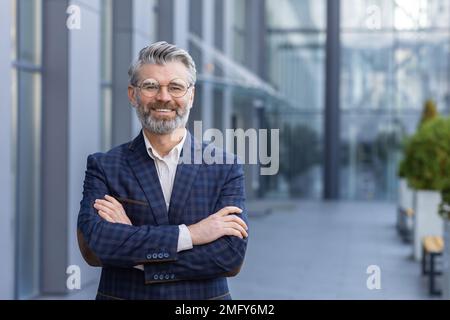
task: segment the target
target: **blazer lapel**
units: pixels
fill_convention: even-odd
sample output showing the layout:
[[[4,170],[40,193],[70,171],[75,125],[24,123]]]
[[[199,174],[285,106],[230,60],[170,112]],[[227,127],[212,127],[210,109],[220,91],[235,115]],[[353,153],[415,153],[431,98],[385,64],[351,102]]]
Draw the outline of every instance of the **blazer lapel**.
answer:
[[[169,218],[171,223],[179,223],[184,207],[189,195],[189,193],[198,171],[202,163],[202,144],[198,141],[187,130],[187,135],[180,155],[180,159],[178,164],[173,187],[171,197],[169,209]]]
[[[158,225],[166,225],[169,223],[167,210],[163,194],[153,159],[148,154],[146,149],[142,131],[141,131],[139,135],[129,144],[129,151],[128,162],[138,181],[140,186],[142,189],[153,212],[155,220]]]

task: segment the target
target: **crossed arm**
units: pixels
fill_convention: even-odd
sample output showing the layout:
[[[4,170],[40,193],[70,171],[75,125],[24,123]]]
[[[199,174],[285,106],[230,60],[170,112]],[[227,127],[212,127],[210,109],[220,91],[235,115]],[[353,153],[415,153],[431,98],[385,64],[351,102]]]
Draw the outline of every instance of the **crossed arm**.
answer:
[[[231,276],[236,275],[243,261],[247,242],[247,226],[244,220],[233,214],[245,215],[242,167],[238,166],[231,168],[217,205],[215,213],[189,227],[194,247],[189,250],[177,252],[178,233],[179,229],[177,225],[145,226],[133,226],[120,203],[112,197],[104,195],[109,193],[102,168],[94,156],[89,156],[88,161],[80,212],[78,219],[78,236],[81,252],[88,263],[97,266],[132,267],[138,264],[143,264],[146,276],[146,282],[162,282],[153,280],[152,275],[159,272],[169,272],[177,276],[168,281],[201,278],[207,278],[222,275]],[[157,252],[161,254],[157,259],[151,258],[151,252]]]
[[[242,239],[248,237],[248,228],[245,222],[240,218],[231,214],[238,214],[242,213],[242,209],[234,206],[227,206],[197,223],[188,226],[192,240],[193,245],[203,245],[214,241],[224,236],[235,236]],[[128,225],[132,225],[121,203],[111,196],[105,194],[104,199],[96,199],[93,206],[97,210],[99,215],[105,220],[111,223],[119,223]]]

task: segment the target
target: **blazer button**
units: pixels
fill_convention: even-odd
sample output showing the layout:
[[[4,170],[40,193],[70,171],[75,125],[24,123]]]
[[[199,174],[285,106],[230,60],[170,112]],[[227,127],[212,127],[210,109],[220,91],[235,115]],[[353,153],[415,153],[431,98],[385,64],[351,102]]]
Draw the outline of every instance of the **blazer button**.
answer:
[[[155,279],[153,280],[158,280],[158,275],[156,273],[153,278]]]
[[[159,279],[162,280],[164,279],[164,275],[160,274],[162,275],[159,275]]]
[[[166,281],[167,280],[171,279],[170,278],[170,277],[167,273],[165,276]]]
[[[169,253],[164,253],[164,257],[167,258],[169,258]]]
[[[146,258],[147,256],[147,259],[150,259],[148,260],[152,259],[152,255],[151,254],[147,254]]]
[[[173,275],[172,273],[170,276],[171,279],[174,279],[175,277],[174,273]]]
[[[162,259],[164,257],[162,253],[159,253],[158,256],[159,259]]]
[[[158,254],[157,253],[153,253],[153,255],[152,255],[154,259],[158,258]]]

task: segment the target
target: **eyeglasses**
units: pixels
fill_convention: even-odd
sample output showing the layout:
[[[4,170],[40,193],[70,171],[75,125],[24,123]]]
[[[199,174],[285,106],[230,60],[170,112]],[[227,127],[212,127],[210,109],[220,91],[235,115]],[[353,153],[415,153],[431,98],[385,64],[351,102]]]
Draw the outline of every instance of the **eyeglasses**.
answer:
[[[153,79],[146,79],[138,86],[134,86],[140,89],[142,95],[146,97],[151,98],[157,95],[160,91],[161,87],[167,87],[168,92],[172,97],[176,98],[180,98],[186,95],[187,91],[193,84],[187,84],[184,80],[176,78],[172,80],[166,85],[161,85],[157,80]]]

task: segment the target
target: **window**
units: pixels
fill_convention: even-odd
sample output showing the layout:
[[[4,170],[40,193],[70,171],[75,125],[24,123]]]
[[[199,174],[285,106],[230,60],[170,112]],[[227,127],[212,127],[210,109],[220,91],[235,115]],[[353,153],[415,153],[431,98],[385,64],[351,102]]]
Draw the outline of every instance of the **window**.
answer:
[[[400,159],[400,144],[406,132],[410,134],[414,132],[425,100],[430,98],[436,101],[441,112],[448,112],[449,102],[449,38],[450,4],[445,0],[372,1],[350,0],[342,0],[341,5],[342,17],[341,104],[341,136],[342,154],[340,191],[342,198],[364,200],[394,200],[396,193],[397,164]]]
[[[280,92],[280,98],[272,101],[265,120],[271,128],[280,128],[280,170],[278,175],[271,178],[269,195],[320,199],[322,195],[322,169],[324,105],[324,79],[326,28],[325,16],[326,1],[267,0],[266,13],[268,26],[267,35],[269,82]]]

